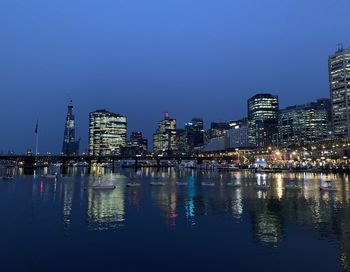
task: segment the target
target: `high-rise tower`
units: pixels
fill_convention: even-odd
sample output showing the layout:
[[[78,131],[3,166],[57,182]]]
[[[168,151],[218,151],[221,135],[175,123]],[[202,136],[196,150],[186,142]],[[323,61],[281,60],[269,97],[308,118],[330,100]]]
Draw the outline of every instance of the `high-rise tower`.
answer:
[[[272,145],[275,137],[276,139],[278,135],[278,123],[279,105],[278,96],[273,95],[265,93],[261,93],[249,98],[248,103],[248,123],[249,121],[248,133],[249,145],[256,147],[266,147]]]
[[[333,55],[329,56],[328,64],[329,68],[330,94],[331,101],[332,107],[332,116],[334,135],[338,137],[350,137],[350,48],[344,50],[341,45],[338,50]]]
[[[121,155],[121,149],[126,146],[127,130],[127,118],[122,115],[113,113],[103,109],[104,110],[98,110],[90,113],[89,118],[89,154],[94,156],[117,155]]]
[[[73,107],[72,102],[71,100],[68,106],[68,107],[65,126],[63,144],[62,149],[62,153],[65,155],[71,155],[78,154],[79,152],[79,140],[76,140],[75,135],[75,118],[73,112]]]

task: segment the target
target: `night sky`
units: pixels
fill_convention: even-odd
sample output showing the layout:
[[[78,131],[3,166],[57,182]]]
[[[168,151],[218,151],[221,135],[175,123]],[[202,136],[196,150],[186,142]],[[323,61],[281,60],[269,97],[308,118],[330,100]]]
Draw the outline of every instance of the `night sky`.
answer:
[[[36,119],[39,118],[40,152],[59,152],[62,144],[66,106],[71,98],[74,102],[78,136],[82,138],[82,151],[86,150],[88,131],[88,112],[103,108],[128,116],[129,130],[141,130],[150,139],[165,111],[178,120],[179,128],[193,117],[203,117],[207,127],[211,121],[222,121],[246,117],[246,100],[255,93],[268,92],[279,95],[281,107],[305,102],[329,96],[327,61],[328,55],[336,51],[338,42],[350,47],[350,0],[86,0],[0,0],[0,71],[1,117],[0,150],[7,151],[23,152],[29,147],[34,147],[35,140],[34,132]]]

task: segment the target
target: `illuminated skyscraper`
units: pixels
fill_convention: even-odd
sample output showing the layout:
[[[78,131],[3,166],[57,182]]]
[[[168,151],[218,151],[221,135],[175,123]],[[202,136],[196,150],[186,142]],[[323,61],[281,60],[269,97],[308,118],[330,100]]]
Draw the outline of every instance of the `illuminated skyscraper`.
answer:
[[[163,120],[159,121],[159,125],[157,130],[155,134],[153,136],[153,148],[154,152],[159,153],[165,152],[170,153],[174,150],[176,150],[176,120],[174,119],[169,118],[169,113],[165,112],[165,117]]]
[[[75,135],[75,118],[73,112],[73,108],[72,101],[69,102],[68,109],[66,119],[62,149],[62,154],[67,155],[71,155],[78,154],[79,152],[79,140],[76,140]]]
[[[262,94],[258,94],[252,97],[248,101],[248,138],[250,146],[259,147],[266,147],[272,145],[274,141],[278,136],[278,123],[279,105],[278,96],[273,95],[264,93]]]
[[[306,144],[315,143],[324,139],[328,135],[329,129],[329,107],[330,103],[329,99],[319,99],[321,100],[307,104],[288,107],[280,111],[279,122],[279,132],[280,140],[279,144],[282,146],[289,146],[297,144],[301,145]]]
[[[350,137],[350,48],[346,49],[340,47],[336,53],[330,56],[328,61],[329,63],[329,72],[330,90],[330,94],[332,106],[332,116],[334,135],[340,137]]]
[[[121,155],[121,148],[125,147],[126,143],[127,133],[127,119],[125,116],[109,112],[105,110],[99,110],[90,113],[89,124],[89,154],[92,155],[102,156],[105,155]]]

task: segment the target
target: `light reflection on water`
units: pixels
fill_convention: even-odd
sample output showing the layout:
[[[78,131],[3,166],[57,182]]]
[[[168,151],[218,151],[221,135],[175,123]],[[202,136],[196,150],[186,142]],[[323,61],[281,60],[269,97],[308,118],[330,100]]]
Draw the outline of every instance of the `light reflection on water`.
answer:
[[[350,190],[349,177],[345,175],[330,175],[306,173],[258,174],[246,172],[209,172],[190,170],[179,171],[172,169],[158,172],[154,169],[143,169],[139,179],[142,184],[141,188],[125,188],[129,177],[135,177],[134,170],[121,170],[116,174],[104,169],[93,169],[91,177],[83,167],[82,169],[69,170],[67,175],[56,180],[45,180],[38,175],[31,183],[31,198],[37,207],[45,207],[50,210],[54,204],[61,208],[60,213],[63,231],[68,235],[75,224],[89,232],[117,231],[132,228],[138,224],[143,225],[146,221],[139,221],[138,216],[144,220],[151,220],[153,225],[159,224],[174,229],[187,226],[195,230],[205,227],[207,217],[211,219],[211,228],[219,228],[221,220],[232,220],[233,224],[243,224],[249,230],[252,241],[261,245],[277,248],[288,242],[289,236],[288,228],[292,227],[301,228],[307,232],[311,231],[318,236],[319,240],[331,241],[339,245],[339,262],[343,271],[349,271],[350,245]],[[97,174],[101,174],[116,185],[116,189],[112,191],[94,190],[90,187]],[[7,190],[8,197],[20,190],[20,186],[28,185],[28,177],[19,177],[14,181],[3,183],[0,190]],[[319,190],[320,180],[334,179],[338,192],[323,192]],[[284,190],[285,181],[294,180],[301,186],[301,190]],[[161,178],[167,185],[153,188],[148,184],[155,177]],[[208,178],[216,182],[214,187],[201,186],[201,181]],[[269,190],[257,190],[255,184],[270,184]],[[228,182],[234,182],[242,185],[238,188],[231,188],[224,185]],[[176,186],[176,180],[187,181],[188,186]],[[46,168],[45,173],[50,173]]]

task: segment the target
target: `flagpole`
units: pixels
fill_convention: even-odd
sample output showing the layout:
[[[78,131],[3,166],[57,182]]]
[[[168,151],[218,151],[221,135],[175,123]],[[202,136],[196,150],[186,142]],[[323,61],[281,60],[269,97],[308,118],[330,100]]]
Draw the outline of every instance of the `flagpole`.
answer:
[[[35,152],[36,157],[38,154],[38,120],[37,120],[35,132],[36,136],[36,139]]]

